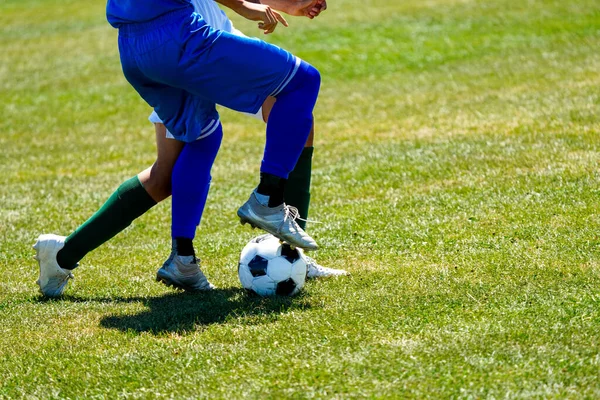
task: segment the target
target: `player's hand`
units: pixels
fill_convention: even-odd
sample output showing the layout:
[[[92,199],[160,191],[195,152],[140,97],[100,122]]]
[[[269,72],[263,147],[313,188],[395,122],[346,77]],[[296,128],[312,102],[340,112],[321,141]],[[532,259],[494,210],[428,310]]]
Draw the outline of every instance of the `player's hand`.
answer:
[[[288,24],[284,17],[278,12],[271,8],[270,6],[246,1],[243,6],[238,12],[239,14],[248,19],[254,21],[260,21],[257,28],[263,30],[264,34],[268,34],[272,33],[280,21],[286,28]]]
[[[327,10],[327,4],[326,0],[290,0],[289,10],[288,13],[294,16],[304,16],[312,19],[320,15],[321,12]]]

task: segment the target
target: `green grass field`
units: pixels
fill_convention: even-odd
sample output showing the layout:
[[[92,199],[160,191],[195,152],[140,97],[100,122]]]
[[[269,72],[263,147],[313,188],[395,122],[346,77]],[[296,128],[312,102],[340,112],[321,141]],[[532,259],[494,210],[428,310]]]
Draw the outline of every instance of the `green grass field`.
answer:
[[[206,275],[220,289],[208,294],[187,294],[171,290],[153,281],[170,248],[170,201],[156,207],[121,234],[83,259],[63,300],[44,300],[36,291],[37,268],[31,246],[39,233],[68,234],[92,214],[121,182],[152,163],[155,156],[153,127],[145,120],[150,110],[121,76],[115,32],[105,21],[103,1],[45,0],[0,0],[0,348],[0,398],[600,398],[600,141],[600,3],[596,0],[330,0],[328,11],[315,21],[289,18],[290,28],[280,27],[269,39],[313,63],[322,72],[323,86],[316,112],[317,126],[311,217],[321,222],[308,228],[323,248],[315,256],[323,265],[350,270],[352,277],[309,282],[297,298],[262,299],[245,295],[235,273],[241,247],[257,233],[239,225],[234,213],[256,183],[264,136],[260,122],[223,110],[225,139],[213,171],[213,187],[196,242]],[[254,24],[234,18],[234,23],[248,34],[260,35]]]

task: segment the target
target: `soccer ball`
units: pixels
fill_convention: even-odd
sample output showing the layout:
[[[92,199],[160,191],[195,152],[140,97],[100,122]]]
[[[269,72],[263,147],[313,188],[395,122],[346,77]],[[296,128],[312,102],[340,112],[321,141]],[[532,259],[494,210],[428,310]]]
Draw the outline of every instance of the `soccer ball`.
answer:
[[[307,271],[307,263],[303,252],[300,248],[292,249],[288,243],[282,243],[274,236],[267,234],[253,239],[243,248],[238,266],[238,275],[242,286],[246,289],[254,292],[261,296],[271,296],[275,295],[292,296],[296,294],[301,290],[305,283]]]

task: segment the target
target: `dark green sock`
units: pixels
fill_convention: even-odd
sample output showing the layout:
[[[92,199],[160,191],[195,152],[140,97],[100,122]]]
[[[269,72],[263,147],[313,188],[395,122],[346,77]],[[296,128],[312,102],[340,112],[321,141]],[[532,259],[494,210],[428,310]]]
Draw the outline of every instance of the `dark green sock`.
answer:
[[[64,248],[59,251],[57,255],[58,264],[65,269],[73,269],[85,255],[110,239],[130,225],[131,222],[153,207],[156,203],[146,191],[137,176],[124,182],[119,187],[96,213],[74,231],[71,235],[66,238]]]
[[[308,215],[310,200],[310,187],[311,181],[312,159],[314,147],[305,147],[293,171],[290,173],[286,184],[284,197],[286,204],[296,207],[299,210],[300,218],[307,219]],[[306,228],[306,221],[297,220],[298,224],[304,229]]]

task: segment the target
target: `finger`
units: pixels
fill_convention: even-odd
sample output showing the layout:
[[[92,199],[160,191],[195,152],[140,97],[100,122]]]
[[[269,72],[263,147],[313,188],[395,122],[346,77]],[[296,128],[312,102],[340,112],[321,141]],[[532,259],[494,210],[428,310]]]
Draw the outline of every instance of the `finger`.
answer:
[[[274,31],[277,25],[277,21],[271,9],[270,8],[267,12],[268,14],[268,18],[269,20],[265,27],[265,32],[266,34],[271,33]]]
[[[268,30],[269,28],[270,30],[273,25],[276,25],[277,22],[275,18],[272,14],[268,8],[265,12],[265,15],[263,19],[264,24],[264,28]]]
[[[268,12],[269,23],[265,25],[265,34],[269,34],[273,32],[276,28],[278,22],[277,21],[274,14],[273,13],[272,9],[268,9],[267,14]]]
[[[316,10],[319,6],[318,1],[319,3],[319,0],[315,0],[301,9],[303,13],[304,16],[311,18],[311,16],[313,15],[315,8]]]
[[[288,27],[289,25],[288,23],[282,15],[277,12],[273,11],[274,14],[277,20],[282,23],[285,27]]]
[[[276,24],[272,24],[268,26],[267,26],[264,31],[264,34],[268,34],[273,33],[277,25]]]
[[[274,28],[272,24],[266,24],[262,22],[261,21],[258,25],[258,28],[262,30],[264,34],[268,34],[273,32]]]
[[[325,0],[321,0],[323,1],[319,1],[319,2],[314,8],[318,13],[319,14],[323,11],[327,9],[327,4]]]
[[[278,23],[277,18],[276,16],[277,12],[271,8],[269,8],[268,13],[269,11],[269,15],[270,21],[271,23],[276,25]]]
[[[275,28],[275,26],[273,25],[263,25],[262,29],[264,34],[269,34],[273,32]]]
[[[321,11],[321,9],[319,8],[314,8],[309,11],[309,15],[315,17],[319,15]]]

